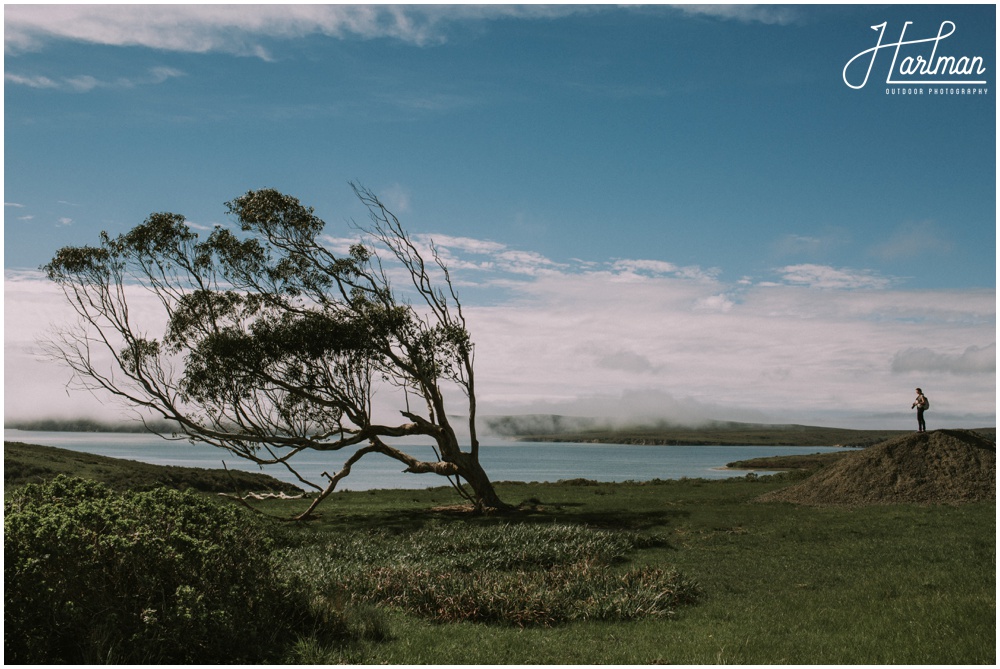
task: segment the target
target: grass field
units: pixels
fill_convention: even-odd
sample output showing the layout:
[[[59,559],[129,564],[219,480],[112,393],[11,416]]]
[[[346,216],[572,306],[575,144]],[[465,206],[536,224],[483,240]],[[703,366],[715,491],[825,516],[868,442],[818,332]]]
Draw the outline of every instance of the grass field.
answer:
[[[577,527],[603,534],[632,537],[614,560],[599,568],[617,572],[649,568],[675,570],[699,587],[697,602],[678,605],[672,614],[629,620],[571,620],[546,626],[475,622],[437,622],[425,616],[377,604],[334,604],[351,608],[354,619],[379,632],[336,641],[306,636],[286,652],[287,662],[393,664],[673,663],[812,664],[996,664],[995,503],[954,506],[887,506],[856,508],[817,508],[754,502],[758,495],[799,480],[803,473],[770,477],[741,477],[719,481],[689,480],[618,484],[498,484],[503,499],[523,504],[520,512],[501,516],[471,516],[457,511],[451,489],[344,492],[331,496],[318,519],[306,524],[277,526],[291,548],[285,565],[291,570],[309,549],[367,534],[368,568],[417,549],[426,536],[478,534],[527,543],[531,535],[510,528]],[[263,504],[264,511],[289,517],[303,502],[274,500]],[[334,555],[323,549],[312,573],[317,582],[334,569]],[[482,584],[491,582],[493,566],[472,574]],[[453,552],[485,551],[484,546],[458,543]]]
[[[709,482],[693,480],[650,485],[608,484],[588,486],[502,485],[502,494],[511,501],[531,500],[540,510],[524,514],[517,522],[575,524],[656,535],[661,541],[630,556],[634,563],[674,567],[700,585],[706,596],[698,605],[679,608],[674,618],[612,623],[575,622],[548,629],[522,629],[466,623],[434,624],[399,614],[391,615],[392,639],[334,652],[328,660],[373,663],[652,663],[995,664],[995,505],[988,504],[948,507],[813,508],[753,503],[754,497],[781,484],[765,479]],[[447,491],[424,491],[342,494],[308,532],[322,534],[359,526],[392,527],[403,533],[430,525],[499,523],[511,519],[469,518],[428,509],[452,501]]]

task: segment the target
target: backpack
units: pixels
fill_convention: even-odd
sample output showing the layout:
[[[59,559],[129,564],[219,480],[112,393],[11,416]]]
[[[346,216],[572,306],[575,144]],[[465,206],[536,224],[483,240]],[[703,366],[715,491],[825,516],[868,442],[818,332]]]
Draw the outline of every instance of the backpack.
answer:
[[[922,407],[925,411],[929,409],[930,408],[930,404],[929,400],[925,394],[923,397]]]

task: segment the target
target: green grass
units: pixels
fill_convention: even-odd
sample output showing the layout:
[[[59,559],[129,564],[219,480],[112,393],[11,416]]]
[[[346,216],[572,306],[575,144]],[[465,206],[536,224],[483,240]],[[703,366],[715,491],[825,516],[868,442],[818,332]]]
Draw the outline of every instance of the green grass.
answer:
[[[376,530],[341,533],[288,554],[282,560],[293,567],[298,586],[319,596],[359,603],[389,606],[435,622],[473,621],[520,627],[549,627],[576,620],[627,620],[672,616],[677,608],[697,602],[702,593],[697,585],[673,570],[652,566],[618,567],[635,548],[656,542],[636,534],[594,530],[578,525],[508,523],[476,526],[437,523],[405,535]]]
[[[996,664],[996,503],[955,506],[888,506],[857,508],[817,508],[753,502],[758,495],[802,479],[798,471],[776,476],[615,484],[498,484],[503,500],[523,504],[517,513],[473,517],[452,507],[458,501],[450,489],[336,492],[320,509],[320,518],[304,524],[276,524],[283,549],[282,570],[309,592],[318,615],[355,630],[348,638],[317,628],[284,650],[284,661],[317,664],[342,662],[370,664],[592,664],[705,663],[776,664]],[[595,601],[610,601],[623,590],[601,590],[601,577],[631,574],[664,574],[654,588],[665,591],[677,583],[693,585],[696,596],[673,602],[664,614],[638,617],[578,615],[583,606],[564,606],[588,586]],[[475,600],[461,598],[486,593],[514,603],[528,599],[516,589],[534,578],[544,583],[554,615],[542,620],[517,619],[517,608],[500,616],[476,615]],[[261,504],[266,511],[288,517],[304,508],[305,501],[271,501]],[[419,595],[416,605],[405,597],[380,597],[374,589],[402,584]],[[569,596],[545,580],[553,571],[575,581]],[[647,590],[626,591],[625,598],[636,602]],[[450,610],[439,605],[450,598],[461,605]],[[407,581],[424,568],[425,578]],[[365,572],[383,580],[363,581]]]
[[[674,569],[698,585],[703,595],[697,604],[679,607],[671,617],[624,621],[573,621],[546,628],[460,622],[443,625],[393,607],[384,609],[391,633],[386,641],[311,651],[326,661],[410,663],[668,663],[991,664],[995,662],[995,507],[992,503],[961,506],[897,506],[848,509],[814,508],[752,502],[757,495],[787,483],[791,477],[748,478],[723,481],[690,480],[652,484],[600,484],[591,486],[504,484],[500,493],[510,501],[530,500],[529,510],[513,517],[467,517],[430,509],[452,500],[447,490],[358,492],[338,495],[322,519],[302,530],[312,541],[349,528],[382,528],[395,534],[399,543],[430,528],[457,526],[463,528],[505,524],[576,525],[655,538],[623,555],[628,568],[652,567]]]

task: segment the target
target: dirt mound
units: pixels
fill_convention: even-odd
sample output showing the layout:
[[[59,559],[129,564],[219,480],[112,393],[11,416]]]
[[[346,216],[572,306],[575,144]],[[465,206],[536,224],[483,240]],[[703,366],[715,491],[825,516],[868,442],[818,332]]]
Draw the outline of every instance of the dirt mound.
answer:
[[[973,432],[960,430],[938,430],[901,436],[849,455],[821,470],[803,482],[759,497],[757,501],[779,501],[813,505],[863,505],[908,503],[925,504],[953,504],[996,499],[996,444]]]

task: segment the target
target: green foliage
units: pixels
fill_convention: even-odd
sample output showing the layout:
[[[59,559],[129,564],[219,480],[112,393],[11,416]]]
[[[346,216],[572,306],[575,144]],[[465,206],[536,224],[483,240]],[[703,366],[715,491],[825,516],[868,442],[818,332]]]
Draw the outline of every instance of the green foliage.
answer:
[[[116,493],[100,483],[61,476],[44,485],[31,484],[13,493],[5,503],[4,627],[5,660],[18,663],[118,663],[195,662],[204,663],[258,661],[271,655],[280,641],[307,619],[306,611],[276,575],[272,542],[265,527],[240,508],[217,504],[201,496],[161,488],[147,492]]]
[[[434,526],[402,536],[383,531],[347,533],[326,543],[295,551],[290,559],[300,583],[329,598],[389,605],[437,622],[471,621],[519,626],[551,626],[574,620],[628,620],[671,615],[676,607],[697,602],[701,591],[695,584],[673,570],[651,567],[624,569],[611,567],[634,549],[649,544],[651,540],[632,533],[600,531],[572,525],[503,525],[485,526]]]

